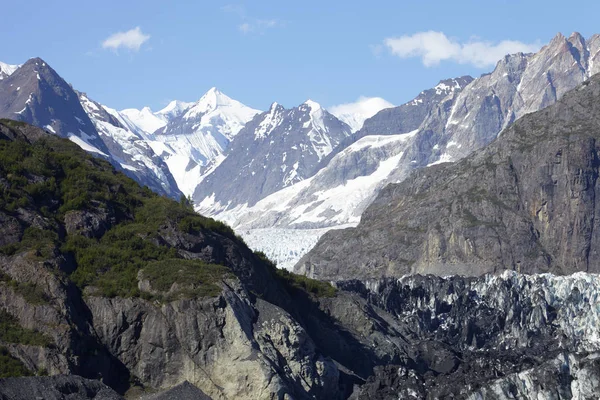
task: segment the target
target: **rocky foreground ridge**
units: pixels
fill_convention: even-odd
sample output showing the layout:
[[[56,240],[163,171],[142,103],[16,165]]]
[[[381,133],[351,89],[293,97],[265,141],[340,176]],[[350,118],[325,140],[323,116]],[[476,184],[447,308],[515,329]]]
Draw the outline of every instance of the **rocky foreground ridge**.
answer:
[[[600,313],[595,306],[600,284],[596,275],[581,274],[570,277],[526,276],[510,272],[498,277],[466,278],[408,277],[400,279],[339,282],[336,286],[280,271],[261,254],[252,252],[227,226],[194,213],[188,204],[162,198],[116,171],[105,161],[91,157],[74,144],[26,124],[5,120],[0,122],[0,357],[0,398],[13,400],[41,396],[50,399],[168,398],[183,393],[218,399],[470,398],[510,398],[509,393],[550,393],[557,398],[588,398],[600,379],[597,361]]]

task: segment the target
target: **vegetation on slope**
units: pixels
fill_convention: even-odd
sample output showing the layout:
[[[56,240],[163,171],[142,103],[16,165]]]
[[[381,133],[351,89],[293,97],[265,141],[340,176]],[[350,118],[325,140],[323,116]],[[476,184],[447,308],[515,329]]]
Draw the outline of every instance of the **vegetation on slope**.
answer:
[[[21,361],[11,356],[7,349],[4,347],[0,346],[0,378],[16,377],[27,376],[31,376],[32,374],[23,364]]]
[[[309,278],[303,275],[299,275],[282,268],[278,268],[274,262],[269,259],[264,252],[256,251],[255,255],[274,271],[277,278],[283,285],[287,287],[288,291],[301,290],[309,293],[317,297],[331,297],[335,296],[337,289],[327,282]]]
[[[0,311],[0,342],[22,344],[27,345],[47,347],[51,344],[51,340],[41,333],[30,329],[23,328],[15,317],[5,311]]]
[[[153,292],[168,292],[174,283],[181,289],[175,295],[185,297],[218,295],[220,291],[219,283],[229,270],[225,267],[196,260],[185,260],[180,250],[171,246],[161,236],[163,231],[171,228],[183,233],[197,235],[203,232],[215,232],[244,246],[243,242],[227,224],[196,214],[187,198],[177,202],[158,195],[117,171],[105,160],[91,156],[70,141],[49,135],[30,144],[22,140],[0,140],[0,210],[17,217],[25,210],[42,215],[47,223],[32,225],[25,229],[19,242],[0,247],[0,254],[10,255],[26,252],[43,261],[61,254],[73,256],[76,266],[68,276],[79,288],[94,287],[94,293],[106,296],[161,298],[166,301],[174,297],[175,293],[164,296],[143,294],[138,287],[138,275],[142,269],[144,278],[149,280]],[[306,291],[316,296],[333,296],[336,290],[327,283],[314,280],[279,269],[261,253],[257,260],[270,266],[275,277],[289,289]],[[71,212],[104,214],[110,222],[106,232],[96,235],[71,233],[64,234],[65,217]],[[32,302],[43,302],[43,297],[35,287],[23,287],[11,281],[17,290],[27,293]],[[0,119],[0,124],[14,128],[23,125]]]
[[[197,233],[207,229],[235,240],[234,231],[225,224],[199,215],[185,202],[179,203],[159,196],[122,174],[115,171],[107,161],[90,156],[70,141],[51,136],[47,136],[31,144],[21,140],[0,140],[0,209],[17,217],[20,210],[26,210],[43,215],[49,223],[44,226],[31,226],[24,230],[21,241],[0,248],[0,253],[7,255],[28,251],[43,259],[48,259],[60,251],[74,255],[78,268],[69,276],[79,287],[96,286],[102,294],[108,296],[138,296],[137,275],[139,270],[152,263],[181,258],[177,250],[157,240],[159,228],[169,222],[185,233]],[[111,214],[116,222],[100,239],[76,234],[61,236],[59,229],[69,211],[105,210]],[[200,262],[192,262],[185,265],[204,278],[195,282],[196,286],[204,284],[207,290],[196,290],[197,293],[216,294],[214,283],[220,279],[215,268]],[[167,269],[163,272],[168,275],[169,264],[157,264]],[[5,126],[15,126],[12,122],[0,121]]]

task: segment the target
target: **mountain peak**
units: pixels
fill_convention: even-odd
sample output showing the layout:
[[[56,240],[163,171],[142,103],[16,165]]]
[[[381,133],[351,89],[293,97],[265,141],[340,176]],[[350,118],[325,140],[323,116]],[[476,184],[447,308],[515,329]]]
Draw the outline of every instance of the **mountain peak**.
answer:
[[[307,99],[303,104],[307,105],[311,110],[316,111],[320,109],[321,109],[321,105],[319,103],[315,102],[310,99]]]
[[[583,35],[582,37],[581,33],[575,31],[570,35],[569,39],[573,39],[584,40]]]
[[[194,103],[185,102],[177,100],[172,100],[168,105],[156,113],[160,115],[168,115],[172,116],[177,115],[186,109],[192,106]]]
[[[194,107],[197,111],[205,113],[213,110],[220,106],[226,106],[230,105],[234,101],[215,87],[212,87],[201,97]]]
[[[567,39],[563,34],[559,32],[551,41],[548,46],[551,47],[552,47],[563,44]]]

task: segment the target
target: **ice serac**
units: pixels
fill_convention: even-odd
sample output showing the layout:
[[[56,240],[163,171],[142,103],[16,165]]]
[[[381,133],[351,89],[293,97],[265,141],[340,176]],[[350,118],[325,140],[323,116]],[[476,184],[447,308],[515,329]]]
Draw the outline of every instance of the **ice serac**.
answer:
[[[581,273],[566,277],[558,277],[547,274],[530,276],[507,271],[499,276],[487,276],[478,278],[414,276],[370,282],[366,285],[355,282],[344,282],[341,286],[368,298],[376,313],[382,316],[381,309],[394,316],[390,331],[398,332],[387,339],[409,349],[403,360],[390,362],[385,366],[375,368],[375,372],[355,394],[354,398],[379,400],[406,399],[459,399],[482,400],[527,399],[593,399],[600,388],[600,347],[597,323],[599,315],[594,305],[600,289],[598,275]]]
[[[595,75],[550,107],[523,117],[504,131],[495,142],[454,164],[438,165],[415,172],[401,183],[388,185],[365,211],[357,228],[328,232],[319,242],[295,267],[296,271],[324,279],[363,278],[419,273],[479,275],[508,269],[531,273],[552,271],[563,275],[579,271],[600,272],[598,221],[598,199],[599,183],[598,140],[600,136],[600,75]]]
[[[143,134],[137,126],[117,111],[102,105],[92,100],[84,93],[78,93],[81,105],[91,120],[115,163],[130,176],[142,184],[147,186],[157,193],[161,193],[174,198],[180,197],[181,193],[165,162],[155,154],[144,138]]]
[[[211,214],[244,205],[253,205],[270,194],[299,182],[311,176],[319,162],[336,148],[342,140],[350,135],[350,127],[336,118],[314,101],[309,100],[297,107],[288,109],[274,102],[269,110],[257,116],[244,126],[227,152],[227,158],[212,172],[203,181],[194,194],[194,199],[200,211]]]

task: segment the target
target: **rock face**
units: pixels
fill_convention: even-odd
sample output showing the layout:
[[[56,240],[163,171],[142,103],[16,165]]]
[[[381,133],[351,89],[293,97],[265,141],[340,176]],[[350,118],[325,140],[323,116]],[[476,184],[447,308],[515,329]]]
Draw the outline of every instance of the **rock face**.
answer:
[[[216,399],[237,398],[243,399],[268,398],[270,394],[282,397],[285,393],[307,399],[307,393],[326,398],[335,397],[337,391],[338,371],[333,361],[320,354],[306,331],[288,314],[278,307],[260,300],[253,301],[244,289],[237,285],[226,289],[219,298],[176,302],[157,307],[144,301],[92,297],[87,300],[94,322],[94,329],[112,354],[117,354],[133,375],[153,388],[171,387],[185,380],[192,382]]]
[[[227,153],[227,157],[211,174],[206,177],[193,196],[199,210],[210,215],[245,204],[252,205],[267,195],[296,183],[312,175],[318,163],[338,146],[342,140],[350,135],[350,127],[336,118],[316,103],[310,100],[297,107],[288,110],[274,102],[270,110],[257,116],[240,131]]]
[[[107,386],[97,381],[85,379],[74,375],[67,376],[63,375],[56,375],[58,376],[46,377],[8,378],[4,379],[0,379],[0,398],[4,400],[29,400],[33,399],[54,400],[122,400],[123,398]]]
[[[162,393],[141,398],[144,400],[212,400],[205,393],[188,382],[186,381],[171,389]]]
[[[525,116],[503,132],[498,140],[456,164],[431,167],[414,173],[402,183],[386,187],[364,213],[361,222],[356,229],[328,232],[308,255],[295,266],[297,271],[323,279],[364,278],[419,273],[479,275],[507,269],[530,273],[551,271],[565,275],[577,271],[599,272],[597,215],[598,140],[600,133],[600,121],[597,117],[600,94],[600,76],[595,76],[556,104],[536,113]]]
[[[554,103],[566,93],[600,71],[600,63],[596,62],[600,56],[600,35],[594,35],[587,41],[578,33],[573,33],[568,39],[560,33],[537,53],[508,55],[499,61],[494,71],[475,80],[451,102],[444,101],[432,112],[419,128],[419,133],[399,164],[394,179],[403,179],[410,170],[441,162],[455,161],[488,144],[497,137],[500,132],[522,116],[542,109]]]
[[[409,102],[397,107],[385,109],[365,121],[363,126],[353,137],[357,140],[365,136],[372,135],[394,135],[413,131],[419,128],[423,122],[439,105],[448,96],[452,97],[453,93],[459,93],[475,79],[470,76],[464,76],[462,77],[442,80],[435,87],[422,91],[419,95]]]

